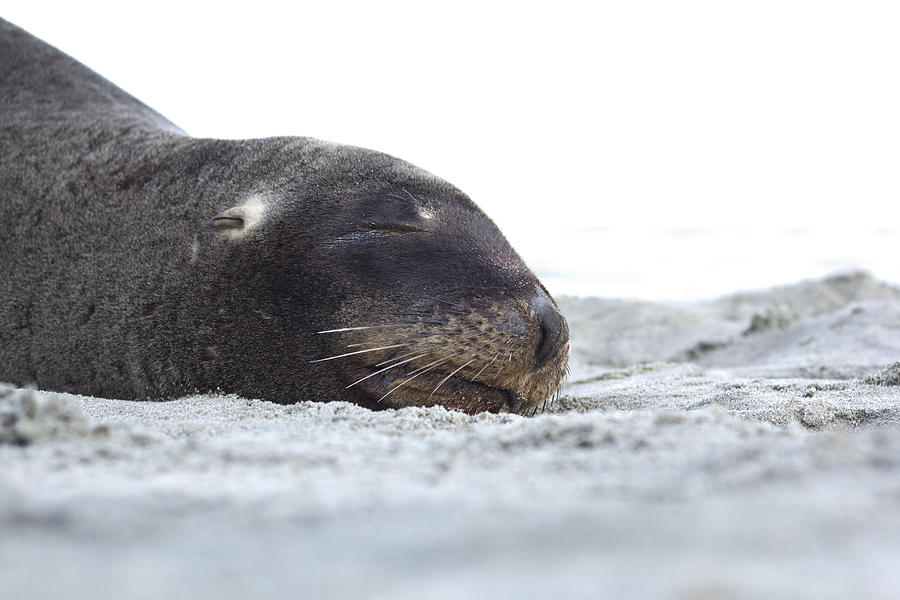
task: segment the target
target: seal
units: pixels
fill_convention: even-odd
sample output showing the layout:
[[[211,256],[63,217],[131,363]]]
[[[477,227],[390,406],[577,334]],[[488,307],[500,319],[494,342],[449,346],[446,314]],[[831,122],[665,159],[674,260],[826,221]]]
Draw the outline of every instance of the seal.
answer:
[[[569,353],[568,328],[553,299],[491,221],[467,196],[450,184],[403,161],[375,151],[298,137],[239,140],[197,139],[68,56],[5,21],[0,21],[0,269],[0,379],[54,390],[122,399],[170,398],[197,392],[218,391],[279,402],[348,400],[373,409],[436,405],[463,411],[532,411],[559,388]]]

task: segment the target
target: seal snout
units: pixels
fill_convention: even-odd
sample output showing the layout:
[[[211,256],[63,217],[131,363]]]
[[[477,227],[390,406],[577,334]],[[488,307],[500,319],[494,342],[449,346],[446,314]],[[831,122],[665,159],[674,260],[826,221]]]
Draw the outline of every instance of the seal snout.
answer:
[[[541,340],[535,356],[535,368],[540,367],[567,345],[569,340],[568,326],[564,318],[548,297],[541,293],[532,301],[530,307],[532,317],[536,320],[541,329]]]

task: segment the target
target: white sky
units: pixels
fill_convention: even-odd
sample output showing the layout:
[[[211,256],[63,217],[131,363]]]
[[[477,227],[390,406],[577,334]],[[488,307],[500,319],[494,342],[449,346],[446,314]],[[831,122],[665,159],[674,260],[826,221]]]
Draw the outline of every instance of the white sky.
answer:
[[[869,267],[882,277],[900,281],[900,261],[893,258],[900,229],[900,3],[779,1],[516,3],[339,2],[157,3],[43,2],[5,1],[3,16],[81,60],[197,136],[226,137],[306,135],[378,149],[418,164],[460,186],[495,219],[529,264],[545,274],[568,272],[596,282],[598,287],[558,284],[554,291],[654,297],[690,297],[820,275],[824,265]],[[685,246],[671,240],[695,231],[716,232],[708,247]],[[733,273],[734,260],[747,261],[745,279]],[[617,284],[602,277],[611,271],[629,272]],[[799,232],[810,243],[784,244]]]

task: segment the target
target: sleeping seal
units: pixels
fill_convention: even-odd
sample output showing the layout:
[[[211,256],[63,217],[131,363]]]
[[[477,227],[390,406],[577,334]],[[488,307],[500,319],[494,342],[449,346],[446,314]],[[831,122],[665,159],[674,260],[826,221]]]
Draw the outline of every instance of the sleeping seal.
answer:
[[[448,183],[401,160],[369,150],[298,137],[245,140],[196,139],[81,64],[5,21],[0,20],[0,266],[0,380],[75,393],[129,399],[164,398],[214,390],[285,403],[307,400],[347,400],[372,408],[438,405],[464,411],[532,411],[559,387],[569,354],[568,327],[556,304],[488,217],[467,196]]]

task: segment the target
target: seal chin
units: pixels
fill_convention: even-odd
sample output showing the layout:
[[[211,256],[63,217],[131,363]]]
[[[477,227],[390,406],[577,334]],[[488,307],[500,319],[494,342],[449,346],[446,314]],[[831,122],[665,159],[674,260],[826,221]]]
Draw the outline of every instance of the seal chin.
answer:
[[[361,368],[370,373],[357,380],[359,390],[367,397],[363,403],[373,408],[397,408],[407,406],[429,406],[440,405],[448,408],[470,413],[486,411],[495,412],[510,410],[517,405],[514,392],[476,381],[471,381],[463,376],[441,370],[422,370],[429,367],[396,367],[385,372],[379,365],[370,365]],[[353,370],[357,375],[361,370]]]
[[[484,412],[505,412],[522,413],[529,405],[522,396],[513,391],[492,386],[485,383],[469,380],[461,376],[438,372],[429,374],[409,383],[408,398],[412,404],[423,405],[440,405],[444,407],[469,413]]]

